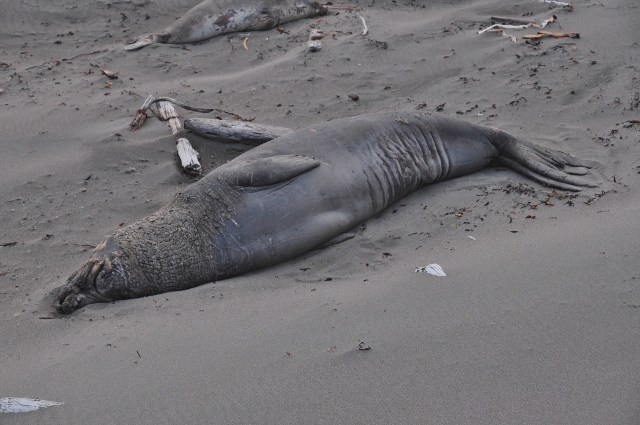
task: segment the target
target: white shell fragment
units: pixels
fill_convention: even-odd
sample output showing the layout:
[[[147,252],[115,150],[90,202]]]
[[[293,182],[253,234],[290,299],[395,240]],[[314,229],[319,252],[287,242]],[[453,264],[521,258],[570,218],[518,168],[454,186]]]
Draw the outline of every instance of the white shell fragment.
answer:
[[[537,0],[540,2],[547,3],[551,3],[557,6],[565,7],[572,6],[571,3],[564,2],[553,0]]]
[[[64,403],[37,399],[21,398],[9,397],[0,399],[0,413],[17,413],[33,411],[39,409],[54,406],[61,405]]]
[[[424,267],[422,267],[416,268],[415,273],[424,272],[437,276],[446,276],[446,275],[441,266],[437,264],[433,263],[435,264],[430,264]]]

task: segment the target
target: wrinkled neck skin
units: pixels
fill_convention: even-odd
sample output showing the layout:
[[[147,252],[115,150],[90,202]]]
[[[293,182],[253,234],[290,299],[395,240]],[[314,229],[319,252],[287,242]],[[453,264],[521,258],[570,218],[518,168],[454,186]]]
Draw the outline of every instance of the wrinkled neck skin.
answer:
[[[225,276],[217,271],[216,263],[224,260],[224,253],[212,252],[212,239],[221,238],[224,233],[225,221],[234,214],[234,206],[231,198],[235,192],[211,186],[206,192],[189,188],[178,194],[169,204],[153,214],[115,233],[113,238],[117,240],[119,248],[124,254],[120,274],[124,278],[122,284],[130,293],[130,298],[183,289],[204,284]],[[117,285],[115,278],[111,286]]]
[[[371,214],[376,214],[413,191],[426,185],[475,172],[488,165],[499,153],[497,147],[492,143],[497,131],[490,128],[426,113],[399,112],[390,116],[375,115],[360,120],[354,125],[361,127],[362,142],[350,149],[355,157],[366,163],[362,167],[366,176],[366,185],[369,197],[373,202]]]

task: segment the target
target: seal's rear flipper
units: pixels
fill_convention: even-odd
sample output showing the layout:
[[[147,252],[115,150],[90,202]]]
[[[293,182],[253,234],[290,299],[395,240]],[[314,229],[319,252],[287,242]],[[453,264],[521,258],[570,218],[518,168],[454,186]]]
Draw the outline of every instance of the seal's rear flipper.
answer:
[[[131,51],[140,49],[144,47],[158,42],[162,43],[165,38],[165,34],[159,33],[154,33],[150,34],[146,34],[141,36],[134,40],[127,41],[126,46],[125,44],[124,50]]]
[[[570,191],[580,191],[586,187],[597,187],[597,185],[576,175],[585,175],[590,166],[562,152],[543,148],[510,136],[503,132],[506,140],[499,145],[500,156],[495,158],[494,162],[508,167],[544,185]]]

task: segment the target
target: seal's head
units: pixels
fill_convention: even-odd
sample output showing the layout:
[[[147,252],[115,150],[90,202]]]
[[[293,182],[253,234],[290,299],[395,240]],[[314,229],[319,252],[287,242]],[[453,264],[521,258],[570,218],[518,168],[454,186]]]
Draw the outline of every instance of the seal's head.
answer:
[[[61,314],[68,314],[89,304],[114,301],[119,299],[136,297],[133,291],[128,291],[124,288],[135,288],[137,285],[131,285],[132,258],[120,245],[115,236],[110,236],[95,248],[90,258],[83,266],[70,276],[66,283],[60,290],[56,298],[55,307]]]

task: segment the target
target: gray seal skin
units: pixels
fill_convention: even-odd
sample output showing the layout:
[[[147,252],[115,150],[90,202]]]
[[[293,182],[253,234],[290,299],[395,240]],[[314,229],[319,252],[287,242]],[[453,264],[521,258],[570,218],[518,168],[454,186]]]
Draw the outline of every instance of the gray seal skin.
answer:
[[[180,18],[162,32],[142,35],[137,39],[128,43],[124,50],[136,50],[154,43],[167,43],[172,44],[191,43],[205,40],[223,34],[242,31],[255,31],[268,30],[285,23],[296,20],[326,14],[328,9],[315,0],[264,0],[260,1],[240,0],[205,0],[188,11]]]
[[[415,190],[429,184],[475,172],[492,163],[504,165],[520,172],[543,184],[575,192],[595,185],[571,174],[586,174],[587,170],[578,160],[562,152],[548,150],[516,138],[503,131],[446,117],[408,111],[356,116],[323,123],[299,130],[256,147],[214,170],[202,179],[176,195],[172,201],[157,212],[113,234],[96,248],[88,262],[72,275],[58,293],[55,308],[62,313],[68,313],[92,303],[139,297],[189,288],[266,267],[295,258],[336,238]]]

